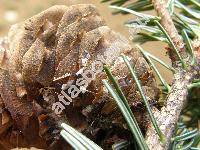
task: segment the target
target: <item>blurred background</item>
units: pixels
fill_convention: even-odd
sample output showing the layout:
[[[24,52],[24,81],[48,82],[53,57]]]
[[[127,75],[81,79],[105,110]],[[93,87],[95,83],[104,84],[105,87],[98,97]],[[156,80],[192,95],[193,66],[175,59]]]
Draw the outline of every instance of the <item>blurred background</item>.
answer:
[[[0,0],[0,36],[6,36],[9,29],[11,25],[22,21],[48,8],[54,5],[65,5],[69,6],[74,4],[78,4],[83,3],[81,4],[91,3],[96,5],[101,15],[105,20],[108,26],[114,30],[124,35],[128,38],[130,39],[132,38],[128,31],[128,28],[127,28],[122,24],[126,21],[135,17],[131,15],[112,15],[112,10],[108,7],[109,5],[110,4],[100,3],[101,0]],[[164,43],[156,42],[150,42],[143,45],[144,49],[150,52],[156,56],[160,58],[166,62],[170,62],[169,61],[168,57],[165,56],[165,45],[162,44]],[[159,65],[160,70],[163,76],[168,82],[171,80],[172,74],[165,69],[161,66]],[[151,14],[155,12],[153,12],[146,12]]]

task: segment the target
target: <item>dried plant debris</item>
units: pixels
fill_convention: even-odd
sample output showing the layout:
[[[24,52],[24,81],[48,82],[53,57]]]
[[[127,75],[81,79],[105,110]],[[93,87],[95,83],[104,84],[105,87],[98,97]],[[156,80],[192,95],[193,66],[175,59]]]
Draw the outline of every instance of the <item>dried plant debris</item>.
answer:
[[[67,122],[72,126],[96,142],[105,149],[109,149],[115,142],[129,139],[131,135],[122,116],[115,103],[103,86],[101,80],[107,78],[104,72],[98,73],[93,81],[88,86],[85,93],[78,94],[66,108],[60,116],[56,115],[52,109],[52,104],[58,101],[58,97],[62,89],[66,90],[72,84],[81,76],[76,74],[81,69],[86,70],[91,68],[91,63],[97,60],[98,56],[102,56],[107,60],[106,63],[111,69],[112,73],[116,76],[119,83],[123,90],[144,134],[148,124],[147,114],[138,91],[125,64],[119,55],[123,53],[129,57],[130,61],[136,70],[150,104],[156,106],[159,93],[152,71],[143,57],[135,48],[132,48],[124,37],[107,27],[104,21],[100,16],[95,6],[87,4],[82,4],[68,7],[64,6],[54,6],[35,16],[19,24],[12,26],[8,35],[8,39],[1,40],[0,59],[1,63],[0,74],[0,109],[2,110],[0,116],[0,144],[5,149],[9,149],[19,147],[34,147],[46,149],[65,149],[70,148],[59,135],[59,126],[61,122]]]

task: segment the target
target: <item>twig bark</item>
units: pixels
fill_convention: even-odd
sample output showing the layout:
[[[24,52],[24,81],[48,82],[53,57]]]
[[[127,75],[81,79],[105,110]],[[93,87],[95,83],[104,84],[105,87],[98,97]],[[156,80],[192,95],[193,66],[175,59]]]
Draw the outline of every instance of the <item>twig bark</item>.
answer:
[[[192,80],[197,77],[199,73],[193,70],[200,70],[200,66],[195,68],[191,69],[191,71],[181,71],[178,73],[174,75],[174,78],[171,91],[168,96],[166,106],[162,108],[160,112],[156,110],[155,109],[154,114],[162,131],[166,137],[166,144],[164,145],[161,144],[159,138],[156,133],[152,125],[149,128],[147,132],[147,136],[146,137],[147,143],[150,149],[154,149],[159,150],[168,149],[170,145],[171,139],[172,138],[175,127],[180,115],[182,109],[187,101],[187,96],[188,94],[187,87],[190,83],[191,85]]]
[[[161,17],[161,21],[160,22],[167,32],[172,40],[176,47],[178,47],[179,53],[180,51],[181,56],[185,57],[187,56],[185,50],[184,43],[180,35],[179,35],[177,30],[176,29],[170,14],[166,7],[167,5],[166,1],[169,1],[167,0],[152,0],[152,2],[154,6],[154,7],[158,14]],[[170,51],[169,54],[171,59],[173,59],[177,60],[179,58],[173,56],[175,55],[175,56],[177,55],[172,52],[174,51]],[[174,63],[174,60],[173,61]]]
[[[198,52],[196,54],[197,64],[198,65],[194,67],[190,66],[186,71],[181,68],[177,68],[178,72],[174,74],[174,78],[172,84],[171,91],[168,96],[167,98],[166,105],[159,111],[155,109],[154,114],[162,131],[166,137],[166,143],[164,144],[161,143],[152,125],[150,125],[147,132],[146,139],[148,145],[150,149],[154,149],[159,150],[169,149],[170,144],[176,124],[178,121],[181,111],[184,107],[184,106],[187,101],[187,97],[188,93],[187,86],[192,83],[192,82],[195,78],[199,78],[200,74],[199,72],[200,68],[200,61],[199,57]],[[162,0],[152,0],[152,2],[158,14],[161,18],[161,22],[162,26],[163,26],[176,46],[178,47],[180,51],[182,56],[186,54],[184,44],[182,39],[179,35],[175,27],[171,17],[167,9],[166,8],[166,1]],[[194,48],[196,51],[200,48],[200,46],[194,46],[195,44],[193,43]],[[195,43],[199,43],[198,39]],[[170,57],[173,63],[174,60]]]

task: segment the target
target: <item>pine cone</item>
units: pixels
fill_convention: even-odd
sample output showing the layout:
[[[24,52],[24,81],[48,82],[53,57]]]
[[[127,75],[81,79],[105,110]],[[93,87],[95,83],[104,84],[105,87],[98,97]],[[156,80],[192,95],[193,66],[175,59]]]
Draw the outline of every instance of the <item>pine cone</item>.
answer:
[[[12,26],[8,34],[8,38],[1,41],[1,51],[0,88],[0,108],[2,109],[0,127],[0,142],[6,150],[17,147],[28,147],[32,146],[45,149],[65,149],[69,148],[59,135],[59,126],[61,122],[67,122],[72,126],[93,140],[106,149],[110,147],[115,142],[122,139],[128,139],[131,135],[121,114],[114,101],[104,87],[101,81],[107,78],[103,71],[95,74],[95,78],[89,83],[84,92],[81,92],[69,102],[66,98],[65,104],[58,101],[63,98],[62,91],[67,93],[72,85],[76,85],[77,81],[83,76],[82,73],[92,69],[92,64],[101,57],[104,61],[111,69],[112,73],[115,75],[123,90],[144,134],[148,124],[148,120],[146,112],[137,88],[131,77],[127,67],[120,57],[122,53],[128,56],[132,64],[136,70],[146,95],[151,104],[155,106],[158,98],[159,92],[152,72],[146,61],[138,51],[130,46],[126,38],[107,27],[104,21],[100,16],[95,6],[87,4],[68,6],[54,6],[23,22]],[[55,112],[58,102],[65,108],[58,116]]]

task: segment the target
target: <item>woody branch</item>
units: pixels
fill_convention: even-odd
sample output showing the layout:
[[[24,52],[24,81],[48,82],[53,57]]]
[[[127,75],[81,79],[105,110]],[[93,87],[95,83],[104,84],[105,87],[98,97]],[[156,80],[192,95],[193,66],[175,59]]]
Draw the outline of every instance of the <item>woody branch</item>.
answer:
[[[174,74],[174,78],[173,79],[170,93],[168,95],[165,106],[159,111],[155,109],[154,114],[162,131],[166,137],[166,143],[164,144],[161,143],[152,125],[150,125],[147,132],[146,139],[148,145],[150,149],[157,149],[159,150],[168,149],[170,145],[171,139],[172,137],[181,112],[185,105],[187,101],[187,97],[188,93],[187,86],[190,85],[195,78],[199,78],[200,75],[198,70],[200,70],[200,66],[198,64],[200,64],[200,59],[198,55],[196,55],[196,57],[197,65],[195,67],[191,66],[186,70],[182,70],[184,69],[178,67],[175,69],[179,70]],[[152,0],[152,2],[158,14],[161,18],[160,24],[165,28],[165,29],[172,40],[176,47],[178,47],[182,56],[186,55],[186,49],[185,47],[182,39],[178,33],[175,27],[171,17],[166,7],[167,6],[166,1],[162,0]],[[193,42],[193,48],[198,51],[200,48],[200,44],[196,44],[195,48]],[[194,42],[199,43],[199,39]],[[174,61],[173,59],[172,62]]]

